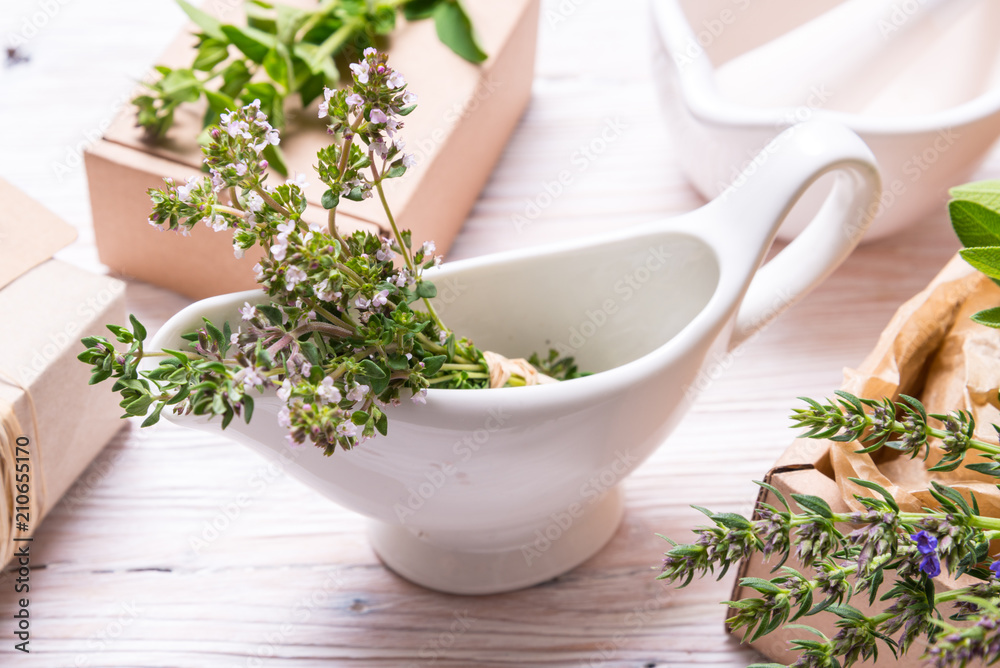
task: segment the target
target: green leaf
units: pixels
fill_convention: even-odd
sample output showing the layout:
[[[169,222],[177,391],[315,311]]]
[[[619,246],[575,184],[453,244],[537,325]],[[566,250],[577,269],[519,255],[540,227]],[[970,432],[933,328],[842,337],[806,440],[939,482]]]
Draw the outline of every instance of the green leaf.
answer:
[[[487,59],[487,55],[477,42],[470,19],[458,0],[445,0],[434,11],[435,26],[439,39],[461,57],[472,63],[479,63]]]
[[[1000,278],[1000,246],[992,246],[990,247],[983,247],[967,248],[960,251],[961,256],[972,266],[986,275],[991,278],[996,279]]]
[[[259,312],[263,314],[272,325],[277,326],[281,326],[283,321],[282,311],[273,305],[261,304],[256,307]]]
[[[994,462],[983,462],[981,463],[969,464],[964,467],[976,472],[996,477],[1000,477],[1000,463]]]
[[[274,36],[250,26],[242,27],[231,25],[222,25],[221,30],[230,41],[248,58],[258,64],[262,64],[269,51],[276,46],[276,40]]]
[[[248,425],[251,421],[254,409],[254,400],[248,395],[244,395],[242,399],[244,418],[245,421]]]
[[[176,69],[167,74],[160,83],[163,97],[168,98],[176,102],[193,102],[198,100],[200,96],[201,84],[191,69]]]
[[[435,285],[433,283],[424,280],[419,282],[416,287],[416,294],[420,297],[429,299],[436,297],[437,293]]]
[[[263,63],[265,70],[272,80],[283,86],[286,91],[290,89],[288,65],[287,59],[282,54],[283,44],[278,47],[270,49],[265,56]]]
[[[397,371],[409,369],[409,360],[404,355],[396,354],[397,355],[392,355],[387,358],[387,365],[390,370]]]
[[[145,340],[147,333],[145,328],[138,320],[134,315],[130,315],[129,319],[132,326],[135,338],[140,341]]]
[[[956,505],[967,516],[972,514],[969,506],[961,494],[951,487],[945,486],[937,482],[932,480],[931,485],[934,492],[936,492],[935,496],[939,495],[948,499]]]
[[[1000,306],[988,309],[982,310],[974,314],[971,318],[976,323],[995,328],[1000,328]]]
[[[954,199],[975,202],[995,211],[1000,211],[1000,180],[986,180],[965,184],[951,189],[948,194]]]
[[[834,604],[827,607],[826,609],[841,618],[853,621],[862,621],[866,618],[864,614],[852,606],[844,604]]]
[[[890,508],[897,512],[900,510],[898,505],[890,493],[881,486],[874,482],[862,479],[853,478],[849,478],[850,481],[860,486],[877,492],[883,497]]]
[[[442,0],[409,0],[403,7],[403,12],[406,19],[412,21],[425,19],[433,16],[435,10]]]
[[[768,580],[756,577],[745,577],[740,580],[740,586],[751,588],[761,593],[770,594],[777,594],[781,592],[781,588],[780,588]]]
[[[147,427],[151,426],[155,424],[159,421],[160,414],[164,406],[161,402],[154,410],[141,424],[141,427]]]
[[[209,38],[205,40],[199,45],[195,60],[192,66],[193,69],[207,72],[223,61],[228,57],[228,42]]]
[[[369,418],[368,413],[359,410],[353,412],[351,418],[351,422],[359,426],[366,424]]]
[[[220,21],[202,10],[192,5],[184,0],[177,0],[178,5],[192,21],[208,35],[217,40],[226,41],[226,36],[222,29],[222,25]]]
[[[962,244],[967,247],[1000,246],[1000,213],[976,202],[961,200],[954,200],[949,203],[949,211],[953,227]]]
[[[383,412],[379,411],[379,415],[375,422],[375,427],[378,432],[384,437],[387,433],[387,416]]]
[[[327,189],[323,194],[321,198],[321,205],[327,210],[335,208],[339,202],[339,198],[334,193],[332,189]]]
[[[742,516],[734,513],[719,513],[711,516],[712,520],[729,529],[736,530],[743,530],[750,529],[752,526],[750,522]]]
[[[820,516],[829,519],[833,517],[832,511],[826,501],[819,497],[810,495],[792,494],[792,498],[799,504],[799,506]]]
[[[389,168],[384,173],[384,178],[398,178],[405,174],[406,168],[403,164],[402,159],[398,159],[390,164]]]
[[[222,75],[223,83],[219,90],[219,92],[232,98],[238,97],[246,85],[250,82],[252,75],[243,60],[239,59],[232,62],[224,69]]]
[[[359,187],[357,187],[352,189],[349,193],[343,196],[345,198],[354,201],[361,201],[364,199],[363,194],[363,190]]]
[[[445,355],[439,355],[437,356],[428,357],[423,359],[424,367],[424,374],[427,376],[432,376],[438,373],[443,365],[449,358]]]
[[[295,34],[303,25],[310,15],[306,10],[282,4],[276,4],[276,27],[278,40],[285,44],[291,44],[295,38]]]
[[[366,359],[361,361],[359,366],[361,367],[362,374],[367,377],[373,379],[377,379],[386,378],[387,376],[384,370],[373,362],[370,360]]]

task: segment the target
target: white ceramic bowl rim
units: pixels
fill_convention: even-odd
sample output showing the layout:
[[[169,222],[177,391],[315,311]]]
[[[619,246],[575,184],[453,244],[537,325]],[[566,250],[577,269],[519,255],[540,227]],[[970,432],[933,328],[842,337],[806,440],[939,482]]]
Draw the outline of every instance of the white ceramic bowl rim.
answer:
[[[784,106],[767,109],[754,108],[726,99],[719,93],[714,76],[715,68],[704,49],[700,47],[696,55],[687,56],[691,62],[688,66],[679,68],[679,79],[684,89],[684,97],[691,112],[705,121],[729,125],[754,125],[772,128],[786,127],[797,108]],[[815,117],[842,124],[857,132],[866,134],[899,135],[923,132],[933,132],[974,122],[1000,109],[1000,89],[992,89],[973,99],[949,109],[930,113],[893,117],[883,117],[824,109],[814,109]],[[670,52],[676,52],[675,44],[697,43],[696,37],[678,0],[653,0],[654,27]]]

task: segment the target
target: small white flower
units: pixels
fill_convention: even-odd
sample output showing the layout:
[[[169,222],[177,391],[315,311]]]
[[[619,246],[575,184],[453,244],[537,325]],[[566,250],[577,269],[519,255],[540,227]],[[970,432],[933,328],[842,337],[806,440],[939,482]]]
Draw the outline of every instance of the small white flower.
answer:
[[[337,434],[342,436],[353,437],[357,434],[357,426],[349,420],[345,420],[339,424],[336,429]]]
[[[280,142],[280,134],[278,130],[273,128],[268,130],[266,134],[266,141],[272,145],[277,146]]]
[[[377,50],[373,47],[367,47],[363,52],[364,57],[366,58],[377,55]]]
[[[262,370],[255,367],[242,367],[233,377],[234,381],[241,383],[245,386],[258,386],[263,385],[267,382]]]
[[[387,155],[388,151],[387,145],[384,141],[380,139],[379,141],[372,142],[369,147],[371,151],[379,157],[385,159]]]
[[[403,94],[402,101],[405,106],[410,106],[416,104],[418,99],[417,95],[408,91]]]
[[[415,393],[411,396],[411,400],[415,403],[426,404],[427,389],[424,388]]]
[[[256,315],[256,307],[251,305],[246,301],[244,305],[240,310],[243,320],[249,320],[253,319]]]
[[[279,233],[279,236],[283,236],[285,237],[296,229],[296,223],[290,220],[283,223],[278,224],[277,229]]]
[[[386,304],[388,295],[388,290],[382,290],[374,295],[371,301],[371,306],[374,310],[374,308],[380,308]]]
[[[384,243],[382,247],[377,251],[376,256],[376,260],[384,262],[391,261],[395,257],[395,253],[391,248],[388,243]]]
[[[285,281],[287,289],[290,290],[294,289],[295,285],[302,281],[306,280],[307,276],[305,272],[298,267],[293,266],[288,268],[285,275]]]
[[[433,254],[437,248],[433,240],[429,240],[424,242],[422,249],[425,256]]]
[[[416,165],[417,161],[414,155],[405,152],[402,158],[402,165],[408,169]]]
[[[257,193],[252,191],[246,195],[244,203],[246,209],[255,213],[260,211],[264,204],[264,199]]]
[[[307,188],[309,184],[306,180],[306,175],[303,173],[295,172],[293,178],[286,180],[286,184],[293,185],[298,187],[303,190]]]
[[[327,117],[329,104],[328,101],[324,101],[319,104],[318,111],[318,118],[322,119],[323,118]]]
[[[177,189],[178,199],[183,202],[187,203],[191,203],[190,197],[191,191],[196,187],[198,179],[197,177],[190,177],[185,185],[179,186]]]
[[[364,310],[370,307],[371,302],[364,295],[359,293],[355,300],[355,307],[360,310]]]
[[[262,278],[264,273],[263,267],[260,263],[256,263],[253,268],[255,276],[258,280]]]
[[[363,105],[364,101],[361,95],[355,93],[351,93],[345,98],[345,102],[352,107],[359,107]]]
[[[334,381],[330,376],[326,376],[317,388],[316,392],[323,403],[337,403],[341,401],[341,393],[334,385]]]
[[[290,449],[299,449],[304,447],[304,443],[300,443],[295,440],[292,434],[287,434],[285,437],[287,445]]]
[[[279,262],[284,260],[287,252],[287,238],[280,234],[277,239],[278,243],[271,246],[270,250],[273,257]]]
[[[288,407],[286,406],[280,409],[277,416],[278,425],[286,429],[291,427],[290,411]]]
[[[242,259],[245,254],[245,250],[236,244],[234,243],[233,247],[234,257],[237,259]]]
[[[368,83],[369,79],[369,67],[367,62],[363,62],[359,63],[353,63],[349,65],[354,77],[358,83],[363,85]]]
[[[230,165],[230,167],[234,168],[238,176],[242,176],[246,174],[248,170],[248,165],[244,162],[241,161]]]
[[[336,91],[337,90],[324,87],[323,95],[325,101],[329,101]]]
[[[444,330],[439,330],[438,340],[440,345],[444,345],[448,337],[448,333]]]
[[[348,392],[346,398],[350,401],[356,403],[363,400],[370,389],[368,385],[355,383]]]
[[[382,124],[387,122],[388,118],[385,113],[381,110],[377,108],[372,108],[370,114],[370,122],[378,124]]]
[[[394,89],[403,87],[405,84],[405,80],[401,73],[394,70],[387,79],[386,84],[389,89]]]
[[[252,107],[257,110],[261,109],[260,108],[261,103],[260,99],[255,99],[246,107]]]
[[[403,287],[409,283],[410,279],[407,269],[404,267],[399,270],[389,281],[398,287]]]

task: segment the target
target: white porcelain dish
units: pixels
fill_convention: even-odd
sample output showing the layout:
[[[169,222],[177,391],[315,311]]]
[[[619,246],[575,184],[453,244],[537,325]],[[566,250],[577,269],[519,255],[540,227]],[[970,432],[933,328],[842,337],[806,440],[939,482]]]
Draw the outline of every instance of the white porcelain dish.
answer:
[[[933,212],[943,212],[947,189],[968,180],[1000,133],[1000,2],[991,0],[660,0],[652,0],[656,75],[669,125],[683,169],[699,191],[709,199],[721,192],[773,136],[792,124],[810,119],[835,121],[854,130],[867,142],[879,162],[884,188],[877,216],[865,239],[872,240],[891,234]],[[790,239],[803,227],[829,188],[828,184],[803,200],[778,236]]]
[[[581,367],[597,374],[563,383],[487,390],[429,390],[424,406],[409,403],[389,409],[389,435],[326,458],[317,447],[288,448],[276,416],[282,404],[272,391],[257,400],[251,425],[236,419],[225,433],[281,464],[292,475],[341,504],[372,519],[371,541],[385,563],[404,577],[434,589],[467,595],[505,591],[543,582],[574,567],[599,550],[612,536],[622,516],[621,481],[659,447],[691,403],[706,356],[736,345],[819,283],[851,252],[868,221],[866,213],[881,187],[872,154],[855,134],[827,123],[809,123],[787,130],[769,146],[767,163],[708,205],[681,217],[585,240],[449,263],[430,275],[439,289],[439,310],[447,323],[483,348],[516,357],[555,347],[574,354]],[[203,316],[218,324],[237,317],[240,305],[265,299],[261,290],[201,300],[172,317],[154,338],[151,348],[180,348],[182,334],[201,327]],[[800,237],[757,271],[785,214],[810,184],[829,171],[839,176],[829,201]],[[172,422],[207,430],[219,430],[218,421],[165,415]]]

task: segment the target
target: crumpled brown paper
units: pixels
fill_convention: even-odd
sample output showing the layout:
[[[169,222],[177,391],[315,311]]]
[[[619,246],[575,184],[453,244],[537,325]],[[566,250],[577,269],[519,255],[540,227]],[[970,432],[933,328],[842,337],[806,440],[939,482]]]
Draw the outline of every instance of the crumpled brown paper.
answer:
[[[949,413],[956,410],[966,410],[975,418],[977,439],[997,443],[992,424],[1000,424],[1000,407],[997,396],[1000,385],[1000,331],[970,321],[970,316],[980,310],[1000,305],[1000,288],[956,256],[926,289],[900,307],[867,359],[856,370],[846,369],[843,389],[862,398],[878,399],[906,394],[920,398],[929,413]],[[836,480],[846,502],[857,511],[863,509],[853,495],[872,496],[872,492],[849,482],[850,476],[879,483],[891,493],[904,511],[914,512],[937,505],[927,490],[932,479],[951,486],[967,497],[973,491],[985,516],[1000,516],[1000,495],[995,478],[974,472],[962,466],[953,471],[932,473],[926,470],[940,459],[943,452],[933,444],[927,461],[884,448],[872,454],[857,454],[858,443],[831,443],[831,461]],[[966,455],[965,464],[983,460],[972,450]]]

